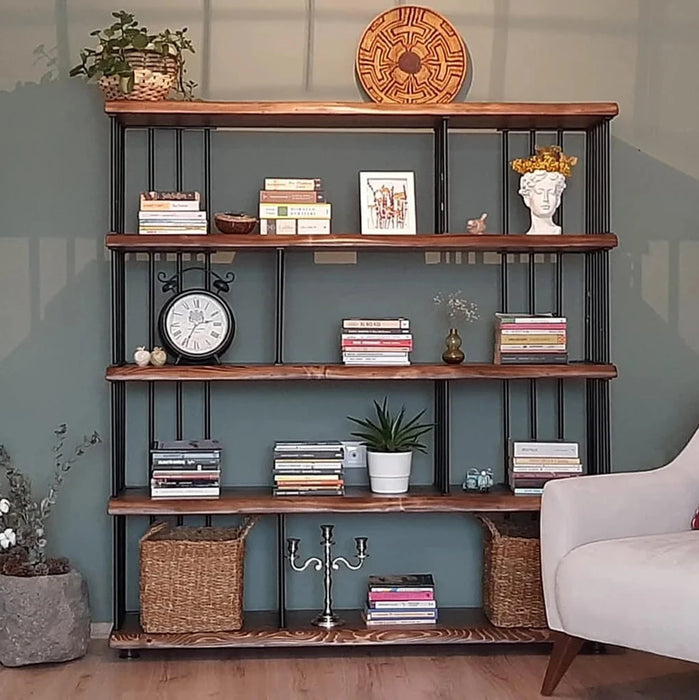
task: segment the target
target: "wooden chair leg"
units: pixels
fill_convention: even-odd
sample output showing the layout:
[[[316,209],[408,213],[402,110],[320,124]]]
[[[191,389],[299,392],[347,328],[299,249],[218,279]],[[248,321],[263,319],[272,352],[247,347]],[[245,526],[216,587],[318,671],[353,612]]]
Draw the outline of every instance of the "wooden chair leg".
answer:
[[[541,691],[541,695],[548,696],[552,695],[563,676],[580,650],[584,640],[557,631],[554,636],[554,642]]]

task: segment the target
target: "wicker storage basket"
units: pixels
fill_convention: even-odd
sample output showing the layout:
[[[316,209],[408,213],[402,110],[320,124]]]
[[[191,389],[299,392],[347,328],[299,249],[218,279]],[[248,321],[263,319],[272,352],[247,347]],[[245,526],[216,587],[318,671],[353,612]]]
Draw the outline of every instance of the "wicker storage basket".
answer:
[[[479,514],[479,518],[484,526],[483,577],[483,606],[485,614],[493,625],[500,627],[524,627],[543,628],[547,626],[541,577],[539,523],[528,514],[512,514],[508,517],[492,514],[487,515]]]
[[[180,72],[180,64],[173,56],[161,54],[153,51],[143,51],[134,50],[125,52],[126,61],[134,68],[134,84],[130,93],[123,92],[119,76],[114,75],[100,78],[98,82],[104,94],[105,100],[122,100],[155,101],[164,100],[175,84]]]
[[[152,526],[140,540],[140,616],[142,629],[148,633],[209,632],[241,629],[242,622],[245,539],[255,522],[256,517],[248,517],[239,528],[183,527],[172,528],[166,523],[159,523]]]

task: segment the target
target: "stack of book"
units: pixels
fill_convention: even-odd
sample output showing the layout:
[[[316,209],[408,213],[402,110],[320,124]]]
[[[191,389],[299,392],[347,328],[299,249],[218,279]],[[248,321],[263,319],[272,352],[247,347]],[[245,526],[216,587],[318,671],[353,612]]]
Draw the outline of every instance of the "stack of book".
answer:
[[[152,444],[150,452],[150,486],[152,498],[208,498],[220,496],[221,446],[217,440],[177,440],[175,441],[156,441]]]
[[[564,363],[568,362],[567,341],[567,321],[565,317],[558,317],[551,314],[542,314],[496,313],[494,355],[494,364]]]
[[[363,614],[367,626],[429,624],[437,623],[438,613],[433,576],[429,574],[405,574],[401,575],[369,576],[367,604]]]
[[[200,193],[195,191],[186,192],[168,191],[149,191],[140,193],[139,226],[138,233],[144,235],[171,234],[194,235],[207,234],[208,228],[206,211],[200,211]]]
[[[541,495],[544,485],[550,480],[579,476],[582,472],[582,464],[580,460],[578,443],[561,441],[548,442],[528,441],[509,441],[509,462],[508,479],[512,492],[516,495]]]
[[[291,442],[276,442],[274,448],[274,463],[273,474],[274,484],[273,495],[278,496],[302,496],[306,495],[321,496],[331,496],[344,495],[344,451],[341,441],[293,441]]]
[[[330,233],[331,211],[331,204],[326,201],[322,180],[318,178],[264,178],[264,189],[260,190],[259,205],[260,233],[264,235],[318,235]]]
[[[405,318],[391,318],[373,319],[351,318],[342,320],[341,337],[342,362],[347,365],[410,365],[410,353],[413,348],[413,339],[410,329],[410,320]]]

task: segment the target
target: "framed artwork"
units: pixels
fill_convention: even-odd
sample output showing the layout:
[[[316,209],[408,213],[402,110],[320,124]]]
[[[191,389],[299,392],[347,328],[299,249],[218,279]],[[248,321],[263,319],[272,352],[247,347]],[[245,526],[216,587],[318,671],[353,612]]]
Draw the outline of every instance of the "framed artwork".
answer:
[[[360,198],[361,234],[416,235],[416,216],[414,172],[360,172]]]

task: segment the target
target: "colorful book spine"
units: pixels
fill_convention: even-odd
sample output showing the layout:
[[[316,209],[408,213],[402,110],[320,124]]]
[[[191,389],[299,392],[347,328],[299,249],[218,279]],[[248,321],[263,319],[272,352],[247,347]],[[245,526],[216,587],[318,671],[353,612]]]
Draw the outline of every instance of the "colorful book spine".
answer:
[[[323,189],[322,180],[319,178],[272,178],[264,178],[264,190],[281,191],[285,191],[289,190],[296,191],[319,191]]]
[[[327,203],[313,204],[288,204],[260,203],[259,208],[259,219],[331,219],[331,204]]]
[[[303,204],[326,203],[325,192],[318,190],[308,190],[304,191],[296,190],[260,190],[259,203],[290,204]]]

